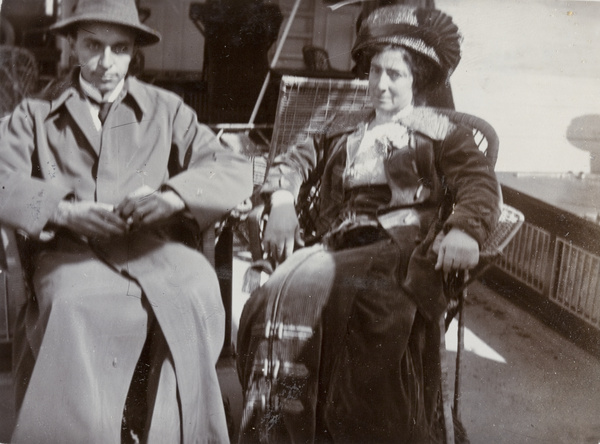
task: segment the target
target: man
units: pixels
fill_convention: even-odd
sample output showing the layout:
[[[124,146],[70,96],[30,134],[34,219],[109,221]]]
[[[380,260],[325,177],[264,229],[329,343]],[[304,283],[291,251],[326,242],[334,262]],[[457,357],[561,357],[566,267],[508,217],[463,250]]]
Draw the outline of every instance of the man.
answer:
[[[215,272],[200,252],[173,240],[188,238],[183,227],[193,225],[192,235],[209,228],[252,192],[251,166],[242,158],[222,148],[211,131],[197,122],[195,113],[176,96],[126,75],[137,47],[158,42],[161,36],[139,22],[134,0],[80,0],[71,17],[57,23],[52,29],[67,36],[78,67],[70,78],[59,82],[41,99],[24,100],[0,129],[0,222],[29,236],[29,279],[33,295],[21,310],[15,334],[15,368],[18,417],[12,441],[41,443],[119,442],[125,403],[142,350],[149,350],[151,367],[147,387],[147,420],[141,438],[148,442],[224,442],[229,440],[215,366],[223,342],[224,313]]]

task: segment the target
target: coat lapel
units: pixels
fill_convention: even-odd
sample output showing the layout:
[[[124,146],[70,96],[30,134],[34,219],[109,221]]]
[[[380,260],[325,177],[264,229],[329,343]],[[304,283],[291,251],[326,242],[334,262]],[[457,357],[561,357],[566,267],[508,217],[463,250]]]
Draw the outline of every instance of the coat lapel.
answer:
[[[84,99],[79,96],[79,94],[73,94],[66,100],[65,105],[73,120],[77,126],[84,135],[96,154],[99,155],[101,142],[101,132],[96,129],[91,117],[88,105]]]
[[[101,132],[97,130],[91,117],[89,107],[78,87],[79,77],[79,70],[76,69],[68,75],[51,83],[43,92],[42,97],[51,102],[51,114],[57,112],[64,106],[81,132],[97,155],[99,155],[101,139]]]

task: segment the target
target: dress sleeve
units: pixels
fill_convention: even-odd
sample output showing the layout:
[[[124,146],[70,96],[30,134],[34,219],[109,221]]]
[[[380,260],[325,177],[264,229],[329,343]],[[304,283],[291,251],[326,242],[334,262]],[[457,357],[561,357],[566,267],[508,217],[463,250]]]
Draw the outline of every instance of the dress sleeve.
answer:
[[[442,141],[438,155],[438,163],[449,190],[452,194],[454,203],[453,211],[444,223],[444,231],[448,232],[451,228],[458,228],[473,237],[481,246],[496,224],[500,214],[501,202],[500,189],[492,166],[475,144],[470,130],[463,126],[458,126]]]
[[[268,171],[266,179],[261,189],[261,195],[267,200],[269,195],[276,190],[288,190],[297,198],[302,185],[307,179],[318,163],[323,155],[323,147],[325,143],[325,134],[319,133],[307,137],[292,146],[285,152],[275,157],[273,163]]]

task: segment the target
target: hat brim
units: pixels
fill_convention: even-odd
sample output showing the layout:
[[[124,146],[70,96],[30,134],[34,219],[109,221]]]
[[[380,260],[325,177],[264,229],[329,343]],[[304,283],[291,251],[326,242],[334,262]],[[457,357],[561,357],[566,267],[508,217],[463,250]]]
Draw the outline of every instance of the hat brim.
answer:
[[[456,68],[461,58],[460,46],[461,38],[458,28],[453,22],[451,17],[439,10],[427,8],[415,8],[402,5],[391,5],[374,10],[362,24],[352,51],[352,55],[355,61],[363,58],[365,51],[378,48],[382,45],[389,45],[403,47],[425,60],[430,61],[439,73],[431,78],[439,78],[447,81],[450,76]]]
[[[78,24],[91,22],[106,23],[117,25],[133,30],[136,36],[135,42],[140,46],[148,46],[160,42],[162,36],[157,31],[143,24],[133,24],[129,22],[116,20],[112,17],[107,16],[100,14],[86,14],[81,16],[66,18],[50,26],[49,30],[58,34],[67,35]]]
[[[358,63],[365,52],[371,51],[375,48],[388,45],[394,47],[400,47],[411,52],[414,57],[418,57],[426,60],[430,62],[430,71],[427,80],[423,83],[422,87],[426,87],[447,81],[451,73],[445,70],[441,67],[439,59],[432,48],[424,44],[421,40],[406,36],[386,36],[384,37],[372,38],[359,43],[352,49],[352,57]]]
[[[403,47],[412,51],[418,55],[426,58],[433,62],[440,70],[441,68],[440,60],[433,48],[425,44],[422,40],[410,37],[411,36],[383,36],[381,37],[371,38],[357,44],[352,50],[352,55],[355,60],[359,57],[362,52],[378,45],[387,45]]]

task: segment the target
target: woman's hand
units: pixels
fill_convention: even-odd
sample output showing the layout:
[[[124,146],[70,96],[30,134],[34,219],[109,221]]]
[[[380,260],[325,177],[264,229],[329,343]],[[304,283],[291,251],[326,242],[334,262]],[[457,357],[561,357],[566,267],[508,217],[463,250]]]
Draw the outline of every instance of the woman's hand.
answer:
[[[476,240],[466,233],[456,228],[452,228],[446,235],[439,233],[433,245],[433,251],[438,254],[437,262],[435,266],[436,271],[442,269],[445,275],[452,271],[461,270],[467,270],[476,266],[479,261],[479,246]]]
[[[185,204],[178,194],[173,191],[167,191],[163,192],[155,190],[147,186],[144,186],[125,197],[121,203],[116,207],[115,211],[127,224],[131,228],[159,223],[165,221],[178,212],[185,209]]]
[[[289,191],[281,190],[277,190],[271,196],[271,208],[263,236],[262,244],[264,252],[270,256],[277,262],[282,262],[291,255],[294,250],[295,237],[298,230],[298,221],[295,209],[293,196]]]
[[[91,201],[77,201],[73,202],[64,200],[60,202],[58,206],[50,220],[55,225],[66,228],[79,235],[89,238],[105,239],[114,236],[123,235],[127,229],[127,224],[119,215],[115,213],[112,205],[105,204]]]

